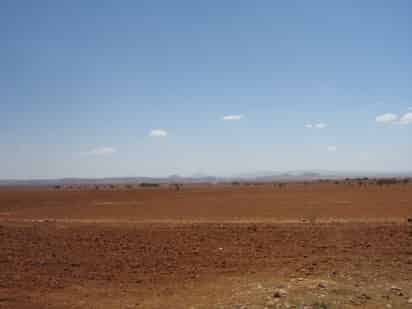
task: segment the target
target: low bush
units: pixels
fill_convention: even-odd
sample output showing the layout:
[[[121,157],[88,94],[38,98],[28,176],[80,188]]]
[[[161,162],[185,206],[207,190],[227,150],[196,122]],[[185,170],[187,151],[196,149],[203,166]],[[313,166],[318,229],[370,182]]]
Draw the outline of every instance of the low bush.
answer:
[[[140,185],[138,186],[143,187],[157,187],[161,186],[157,183],[140,183]]]

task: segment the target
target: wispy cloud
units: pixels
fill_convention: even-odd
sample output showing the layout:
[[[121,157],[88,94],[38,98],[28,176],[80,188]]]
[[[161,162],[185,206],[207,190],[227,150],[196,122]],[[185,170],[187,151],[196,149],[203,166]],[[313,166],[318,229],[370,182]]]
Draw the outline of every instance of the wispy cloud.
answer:
[[[407,125],[412,123],[412,112],[407,112],[409,113],[404,114],[400,119],[399,123],[403,125]]]
[[[95,156],[99,156],[110,155],[116,152],[116,149],[112,147],[99,147],[94,149],[93,149],[87,152],[86,153],[86,154]]]
[[[327,149],[328,152],[336,152],[337,150],[337,146],[331,145],[332,146],[328,146]]]
[[[244,118],[244,115],[242,114],[236,114],[234,115],[226,115],[222,117],[222,120],[227,121],[238,121]]]
[[[166,137],[168,134],[168,132],[162,129],[153,129],[155,130],[151,130],[149,135],[152,137]]]
[[[314,123],[316,124],[309,123],[305,124],[305,127],[309,129],[315,128],[318,129],[323,129],[327,127],[327,124],[322,122],[318,122],[320,123]]]
[[[389,124],[394,122],[398,119],[398,115],[397,115],[393,113],[387,113],[383,114],[376,116],[375,121],[378,123],[385,124]]]

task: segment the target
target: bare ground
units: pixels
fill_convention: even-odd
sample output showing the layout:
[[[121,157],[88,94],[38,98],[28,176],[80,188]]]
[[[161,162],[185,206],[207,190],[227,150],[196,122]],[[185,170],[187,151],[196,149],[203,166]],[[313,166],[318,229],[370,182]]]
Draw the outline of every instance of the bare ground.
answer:
[[[285,308],[390,308],[412,308],[408,302],[412,296],[412,227],[406,220],[412,213],[412,185],[397,185],[386,187],[325,184],[290,184],[285,189],[267,185],[251,187],[211,186],[190,187],[178,192],[168,188],[121,190],[56,190],[49,188],[0,188],[0,308]]]

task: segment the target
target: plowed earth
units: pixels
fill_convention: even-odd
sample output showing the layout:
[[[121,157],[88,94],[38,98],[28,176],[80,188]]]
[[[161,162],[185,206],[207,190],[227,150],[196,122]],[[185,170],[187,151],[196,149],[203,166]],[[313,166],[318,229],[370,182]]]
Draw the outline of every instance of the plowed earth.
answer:
[[[95,190],[87,188],[75,190],[44,188],[0,188],[0,308],[257,308],[384,308],[389,305],[393,308],[412,308],[408,302],[412,296],[412,225],[407,223],[408,216],[412,217],[412,185],[398,185],[380,187],[375,185],[315,184],[291,184],[281,189],[271,185],[253,186],[192,186],[176,192],[173,188]],[[287,295],[277,296],[277,288],[285,290]]]

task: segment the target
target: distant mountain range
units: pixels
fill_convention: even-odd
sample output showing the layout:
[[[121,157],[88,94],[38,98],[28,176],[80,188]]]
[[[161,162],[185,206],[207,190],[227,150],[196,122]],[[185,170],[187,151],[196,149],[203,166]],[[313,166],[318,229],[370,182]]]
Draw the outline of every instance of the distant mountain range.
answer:
[[[392,177],[407,178],[412,177],[412,172],[400,172],[396,173],[382,172],[341,172],[322,170],[298,170],[296,171],[279,172],[267,171],[262,171],[251,173],[240,174],[228,177],[220,177],[210,176],[203,173],[197,173],[189,177],[184,177],[176,174],[165,177],[122,177],[100,178],[73,178],[51,179],[6,180],[0,180],[0,186],[13,186],[17,185],[32,186],[55,185],[92,185],[125,184],[156,183],[162,184],[171,183],[210,183],[240,181],[271,182],[282,181],[307,181],[321,179],[330,179],[351,178],[368,177],[372,178],[383,177]]]

